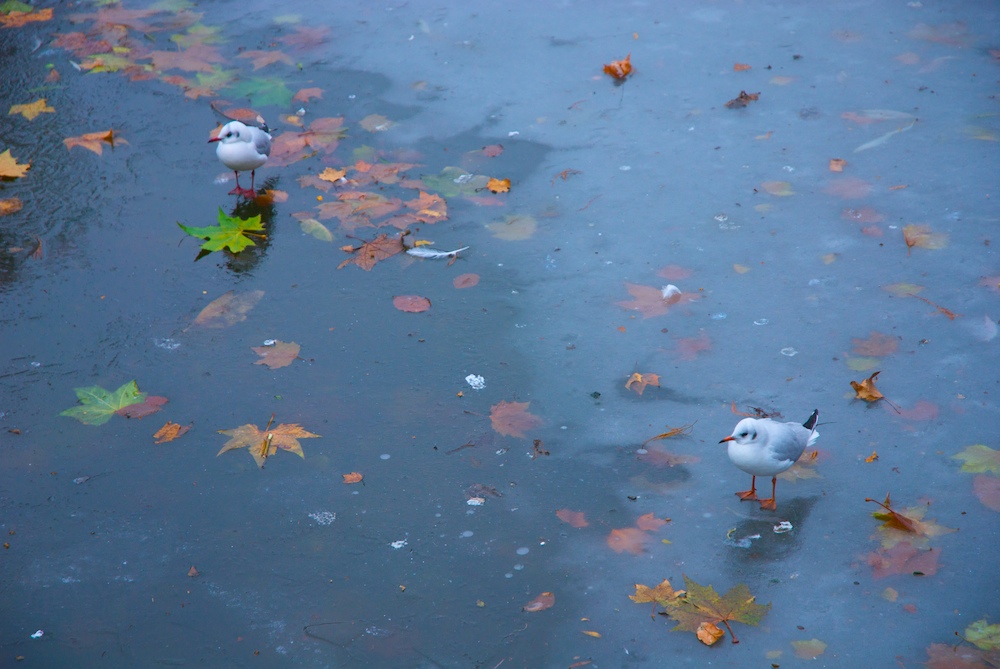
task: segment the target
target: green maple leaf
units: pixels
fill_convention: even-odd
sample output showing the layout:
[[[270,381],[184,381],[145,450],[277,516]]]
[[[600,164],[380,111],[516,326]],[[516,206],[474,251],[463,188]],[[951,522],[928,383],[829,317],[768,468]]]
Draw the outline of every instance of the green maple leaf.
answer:
[[[1000,475],[1000,451],[995,450],[981,444],[978,444],[969,446],[962,451],[951,457],[964,461],[961,471],[968,473],[981,473],[992,472]]]
[[[263,228],[260,222],[262,218],[258,215],[245,219],[227,216],[220,206],[218,215],[219,225],[199,228],[186,226],[178,222],[179,227],[190,235],[207,240],[201,248],[207,251],[217,251],[227,247],[232,253],[237,253],[255,244],[247,233],[263,232]]]
[[[223,69],[217,65],[213,67],[211,72],[197,72],[195,76],[199,85],[208,88],[219,90],[229,87],[235,80],[238,73],[234,70]]]
[[[75,418],[88,425],[101,425],[108,421],[114,413],[125,407],[143,402],[147,395],[139,391],[136,381],[132,380],[119,388],[112,393],[98,386],[73,389],[81,405],[62,411],[60,415]]]
[[[291,102],[293,94],[287,87],[283,80],[276,78],[253,77],[236,85],[234,88],[239,95],[247,96],[250,100],[253,107],[275,106],[282,107],[287,107]]]
[[[730,620],[752,625],[758,625],[760,621],[767,613],[771,605],[758,605],[745,584],[739,584],[730,589],[725,595],[721,596],[710,586],[701,586],[685,575],[686,597],[672,601],[666,608],[666,613],[679,623],[671,630],[697,632],[702,623],[723,623],[733,637],[733,643],[739,642],[729,625]]]
[[[30,12],[34,11],[34,7],[25,3],[14,0],[9,0],[1,4],[0,5],[0,14],[8,14],[12,12],[30,13]]]
[[[979,649],[989,651],[1000,650],[1000,624],[988,624],[985,618],[969,625],[965,631],[965,640],[977,646]]]

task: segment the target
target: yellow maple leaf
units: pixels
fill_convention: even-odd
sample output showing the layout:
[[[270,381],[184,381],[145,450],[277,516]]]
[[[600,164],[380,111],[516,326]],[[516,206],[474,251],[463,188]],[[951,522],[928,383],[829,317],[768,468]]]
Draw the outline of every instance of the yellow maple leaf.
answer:
[[[490,178],[487,184],[487,189],[494,193],[510,192],[511,183],[509,178],[502,179]]]
[[[16,178],[23,177],[30,167],[30,163],[22,164],[17,163],[16,159],[11,154],[9,148],[0,155],[0,177],[11,178]]]
[[[76,146],[80,146],[92,151],[98,155],[102,155],[104,142],[114,147],[116,142],[119,144],[127,144],[126,140],[116,137],[113,130],[109,129],[108,131],[98,131],[64,139],[64,144],[68,150]]]
[[[335,183],[341,180],[346,174],[346,170],[342,169],[336,169],[328,167],[318,175],[318,178],[324,181]]]
[[[229,450],[244,448],[248,449],[259,467],[263,467],[265,460],[276,452],[278,448],[294,453],[304,458],[304,454],[298,440],[304,438],[315,438],[321,436],[307,431],[297,424],[281,424],[271,429],[269,423],[268,428],[262,431],[253,424],[247,424],[231,430],[221,430],[217,432],[231,437],[217,454],[220,455]]]
[[[9,115],[20,114],[28,120],[33,120],[42,113],[53,113],[57,110],[48,105],[45,98],[41,98],[31,103],[14,105],[10,107]]]

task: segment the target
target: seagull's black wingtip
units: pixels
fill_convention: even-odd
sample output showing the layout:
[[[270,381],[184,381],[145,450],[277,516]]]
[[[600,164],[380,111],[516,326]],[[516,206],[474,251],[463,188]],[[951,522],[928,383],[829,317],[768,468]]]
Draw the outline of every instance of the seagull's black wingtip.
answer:
[[[815,427],[818,420],[819,413],[817,408],[803,425],[807,429],[811,430]]]

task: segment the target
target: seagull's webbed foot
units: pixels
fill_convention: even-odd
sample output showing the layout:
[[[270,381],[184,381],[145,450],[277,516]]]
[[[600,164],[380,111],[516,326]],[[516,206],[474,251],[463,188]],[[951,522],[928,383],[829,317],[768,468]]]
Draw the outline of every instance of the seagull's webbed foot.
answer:
[[[763,510],[776,511],[776,501],[774,497],[764,500],[760,500],[760,508]]]
[[[739,497],[741,501],[759,501],[755,489],[751,488],[750,490],[736,492],[735,495]]]

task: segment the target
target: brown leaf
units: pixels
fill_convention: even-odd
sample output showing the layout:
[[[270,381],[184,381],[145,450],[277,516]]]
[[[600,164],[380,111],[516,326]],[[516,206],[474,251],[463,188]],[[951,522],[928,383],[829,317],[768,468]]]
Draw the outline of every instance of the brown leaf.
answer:
[[[675,591],[668,580],[666,579],[653,588],[640,584],[635,584],[636,591],[635,595],[629,595],[629,598],[636,603],[655,603],[665,607],[679,598],[684,596],[685,590]]]
[[[853,352],[859,355],[879,357],[895,353],[898,348],[899,343],[899,339],[890,335],[882,334],[875,331],[872,331],[867,339],[862,339],[852,338]]]
[[[13,197],[15,198],[0,199],[0,216],[8,215],[15,213],[23,208],[23,203],[19,198]]]
[[[233,449],[247,448],[259,467],[263,467],[266,459],[275,453],[280,448],[298,455],[304,459],[304,454],[298,440],[305,438],[316,438],[320,436],[307,431],[297,424],[281,424],[272,429],[269,422],[268,428],[261,432],[254,424],[248,424],[229,430],[221,430],[217,432],[231,437],[222,448],[217,455]]]
[[[745,71],[749,70],[753,67],[748,64],[739,63],[735,63],[733,67],[734,71]]]
[[[864,224],[870,224],[884,222],[884,216],[874,209],[867,206],[856,208],[846,208],[842,210],[841,215],[842,218]]]
[[[866,559],[868,563],[873,569],[873,578],[882,578],[893,575],[920,573],[927,576],[934,575],[938,568],[938,557],[941,551],[932,549],[922,550],[916,548],[908,542],[901,542],[889,549],[881,549],[868,555]]]
[[[745,91],[741,90],[740,94],[735,98],[725,103],[725,107],[733,109],[746,107],[751,102],[759,99],[760,92],[756,93],[748,93]]]
[[[127,144],[126,141],[116,136],[113,130],[88,133],[75,137],[66,138],[63,141],[67,149],[71,149],[77,145],[92,151],[98,155],[102,155],[103,151],[103,144],[106,143],[114,148],[116,142],[119,144]]]
[[[810,640],[794,641],[791,642],[796,656],[802,659],[812,660],[823,654],[827,646],[827,644],[815,638]]]
[[[453,286],[457,289],[462,289],[474,287],[479,283],[480,279],[479,274],[467,273],[457,276],[453,281]]]
[[[264,295],[264,291],[259,290],[251,291],[237,295],[231,290],[210,303],[198,315],[189,328],[195,325],[210,328],[224,328],[246,320],[247,315]]]
[[[366,271],[370,271],[376,263],[402,252],[404,247],[400,238],[396,236],[390,237],[386,234],[381,234],[376,239],[369,242],[364,242],[360,247],[352,250],[352,257],[342,262],[336,269],[340,269],[349,264],[355,264]]]
[[[160,444],[172,441],[184,434],[191,429],[191,425],[183,426],[169,421],[152,436],[156,439],[155,444]]]
[[[839,177],[838,180],[833,182],[823,190],[828,194],[845,199],[855,199],[867,197],[872,192],[872,185],[863,180],[853,177]]]
[[[659,387],[659,375],[649,373],[644,375],[637,372],[631,375],[625,385],[626,389],[634,390],[638,395],[642,395],[647,385]]]
[[[494,430],[504,436],[524,437],[527,430],[532,430],[542,425],[542,420],[527,411],[530,402],[510,402],[502,401],[491,407],[490,419]]]
[[[628,528],[612,529],[606,540],[608,545],[614,552],[619,553],[628,552],[634,555],[641,555],[645,550],[645,546],[648,540],[649,535],[640,529],[633,527]]]
[[[876,512],[872,514],[877,520],[883,521],[872,538],[878,538],[885,549],[890,548],[901,542],[905,541],[917,547],[924,547],[931,538],[957,531],[940,524],[933,520],[923,520],[928,507],[926,505],[907,508],[902,513],[891,508],[889,494],[882,504],[876,500],[866,498],[866,502],[874,502],[883,508],[885,512]]]
[[[53,15],[53,8],[46,8],[35,11],[24,12],[15,10],[4,14],[0,14],[0,26],[7,28],[13,28],[22,27],[30,22],[48,21],[52,19]]]
[[[651,512],[640,516],[637,520],[636,525],[638,529],[646,531],[655,531],[659,529],[670,521],[669,517],[665,519],[656,518],[654,514]]]
[[[187,576],[193,578],[199,576],[200,574],[196,568],[196,567],[192,565],[187,573]]]
[[[319,88],[302,88],[293,96],[292,101],[297,102],[308,103],[312,98],[322,99],[323,95],[323,89]]]
[[[345,484],[352,484],[361,482],[363,479],[363,475],[358,472],[349,472],[351,473],[342,474],[343,482]]]
[[[903,230],[904,238],[908,251],[908,257],[913,247],[919,247],[929,249],[940,249],[947,246],[948,236],[943,233],[934,233],[929,226],[912,224],[904,226]]]
[[[528,603],[522,608],[522,611],[529,612],[538,612],[549,608],[553,606],[555,602],[555,595],[551,592],[543,592]]]
[[[617,80],[623,80],[632,72],[633,68],[630,59],[630,53],[622,60],[612,61],[612,62],[604,65],[603,70],[605,73]]]
[[[876,461],[880,458],[879,457],[876,451],[873,450],[872,454],[864,459],[866,463],[871,463]]]
[[[849,382],[856,393],[856,398],[861,399],[867,402],[874,402],[884,398],[884,396],[875,386],[875,379],[881,372],[876,370],[870,377],[859,383],[854,381]]]
[[[706,645],[711,646],[724,636],[724,631],[712,623],[708,622],[701,622],[696,631],[696,635],[699,640]]]
[[[411,313],[417,313],[429,310],[431,306],[430,300],[425,297],[414,295],[393,296],[393,304],[395,308],[401,311]]]
[[[995,511],[1000,512],[1000,478],[993,476],[980,474],[975,476],[973,480],[973,492],[983,505]]]
[[[257,365],[265,365],[272,369],[275,369],[291,365],[298,357],[301,347],[297,343],[289,342],[275,341],[273,345],[256,347],[250,349],[263,358],[254,362]]]
[[[494,193],[505,193],[510,191],[511,183],[509,178],[500,179],[490,178],[486,186],[487,189]]]
[[[139,419],[160,411],[165,404],[169,401],[167,398],[158,396],[147,396],[143,402],[129,405],[115,411],[115,413],[126,418],[134,418]]]
[[[558,518],[575,528],[583,528],[588,526],[589,524],[585,518],[584,512],[577,511],[573,511],[569,509],[560,509],[555,512]]]
[[[190,72],[200,72],[209,73],[213,72],[215,65],[224,63],[226,59],[215,46],[203,44],[194,44],[188,48],[175,51],[151,51],[147,57],[152,59],[153,68],[161,72],[174,69]]]

